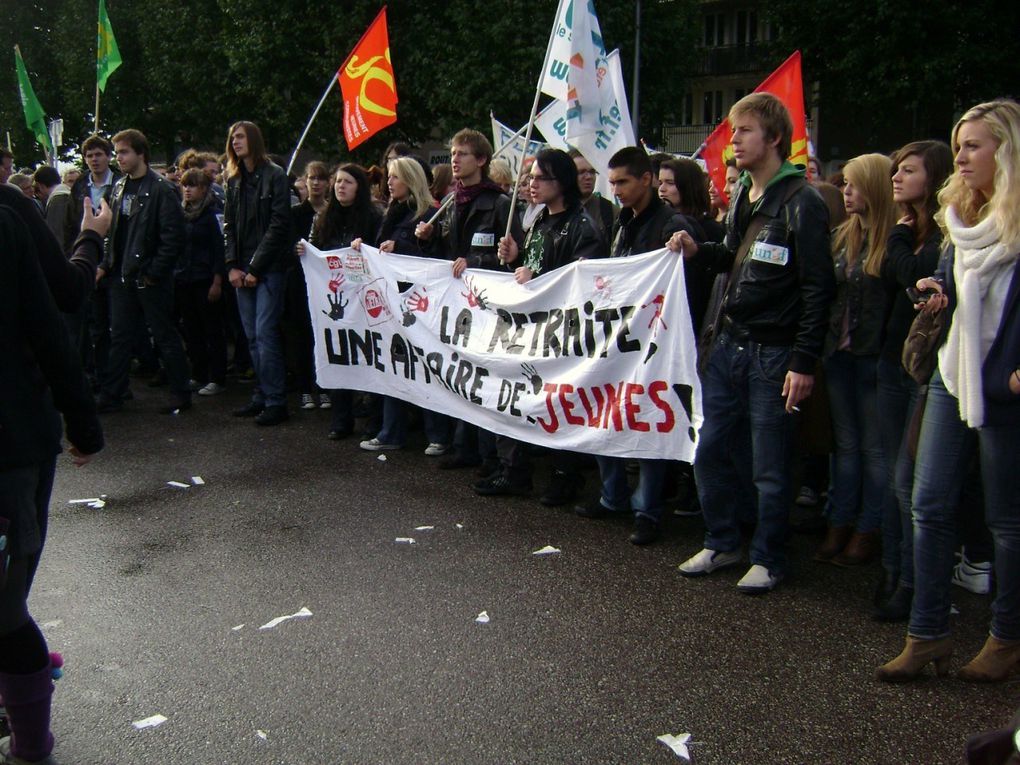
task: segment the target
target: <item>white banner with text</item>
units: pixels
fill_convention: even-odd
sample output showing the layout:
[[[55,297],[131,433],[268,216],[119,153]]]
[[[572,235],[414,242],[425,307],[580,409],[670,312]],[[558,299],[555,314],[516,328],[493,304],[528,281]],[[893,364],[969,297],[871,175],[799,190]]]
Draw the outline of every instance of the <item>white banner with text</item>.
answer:
[[[666,249],[626,258],[590,260],[559,268],[520,286],[509,273],[473,269],[454,279],[450,261],[382,253],[370,247],[323,252],[305,242],[304,270],[314,334],[317,383],[324,388],[346,388],[388,395],[472,423],[488,431],[548,447],[617,457],[692,460],[702,419],[701,394],[696,368],[696,349],[685,292],[682,258]]]

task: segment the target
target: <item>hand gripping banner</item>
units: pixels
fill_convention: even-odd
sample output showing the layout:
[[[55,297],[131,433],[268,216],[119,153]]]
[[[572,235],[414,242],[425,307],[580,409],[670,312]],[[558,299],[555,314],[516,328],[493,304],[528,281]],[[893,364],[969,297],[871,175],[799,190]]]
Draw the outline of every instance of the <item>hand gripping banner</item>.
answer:
[[[692,460],[702,419],[701,392],[696,371],[695,344],[686,298],[682,258],[666,249],[627,258],[582,261],[542,275],[522,286],[508,273],[472,270],[454,279],[449,261],[382,253],[368,246],[323,252],[305,242],[304,270],[314,333],[317,382],[322,388],[346,388],[385,394],[461,419],[490,431],[543,446],[618,457]]]

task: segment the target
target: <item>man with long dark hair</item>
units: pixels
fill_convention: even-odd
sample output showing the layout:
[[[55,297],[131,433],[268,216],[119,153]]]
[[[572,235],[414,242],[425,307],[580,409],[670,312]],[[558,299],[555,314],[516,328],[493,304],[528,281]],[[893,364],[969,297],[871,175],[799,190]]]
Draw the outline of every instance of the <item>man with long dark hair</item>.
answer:
[[[288,418],[286,403],[286,372],[280,321],[284,305],[285,274],[293,240],[289,185],[286,173],[268,158],[260,129],[253,123],[242,121],[231,126],[226,144],[227,166],[227,184],[223,226],[226,244],[225,260],[230,284],[236,289],[239,312],[248,342],[257,383],[252,399],[245,407],[234,412],[235,416],[254,417],[257,424],[266,426],[279,424]]]

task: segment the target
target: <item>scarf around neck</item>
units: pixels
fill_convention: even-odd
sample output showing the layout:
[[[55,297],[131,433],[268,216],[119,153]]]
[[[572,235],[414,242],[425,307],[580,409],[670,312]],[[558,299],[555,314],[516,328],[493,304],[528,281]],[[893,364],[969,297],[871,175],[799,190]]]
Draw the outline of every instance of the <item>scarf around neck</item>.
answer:
[[[954,208],[949,206],[946,215],[947,230],[955,248],[953,275],[957,290],[957,304],[946,342],[938,353],[939,369],[946,387],[959,401],[960,415],[969,427],[976,428],[984,425],[984,405],[982,367],[999,327],[1011,278],[1012,269],[1017,260],[1020,243],[1005,243],[1001,241],[994,217],[989,217],[968,228],[960,219]]]
[[[460,180],[456,183],[455,200],[457,206],[463,206],[471,203],[486,191],[494,191],[501,194],[503,193],[503,189],[486,177],[480,183],[470,186],[464,186]]]

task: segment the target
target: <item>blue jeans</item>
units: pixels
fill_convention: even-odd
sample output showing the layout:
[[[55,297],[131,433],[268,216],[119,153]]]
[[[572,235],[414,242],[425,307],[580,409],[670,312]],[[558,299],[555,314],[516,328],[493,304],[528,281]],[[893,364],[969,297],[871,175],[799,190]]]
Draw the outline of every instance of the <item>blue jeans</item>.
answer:
[[[994,541],[994,561],[996,580],[996,595],[992,605],[991,635],[1001,640],[1010,641],[1020,640],[1020,496],[1016,491],[1017,477],[1020,473],[1020,426],[986,426],[979,430],[980,455],[983,485],[985,492],[985,517]]]
[[[884,504],[893,504],[894,498],[888,479],[878,414],[877,356],[858,356],[846,351],[837,351],[826,360],[825,364],[835,447],[830,463],[830,485],[826,510],[830,526],[837,527],[854,525],[859,533],[873,532],[881,525]]]
[[[383,395],[382,427],[376,437],[383,443],[403,446],[406,440],[408,413],[409,404],[398,398]],[[436,443],[448,446],[452,438],[451,418],[429,409],[423,409],[422,413],[424,430],[429,443]]]
[[[940,374],[936,372],[930,384],[919,440],[912,497],[914,564],[914,594],[908,630],[911,636],[926,639],[936,639],[948,636],[951,604],[950,588],[956,543],[957,510],[965,476],[965,466],[976,443],[975,433],[960,420],[958,400],[946,390]]]
[[[636,516],[644,516],[657,523],[661,522],[663,507],[663,489],[667,472],[672,461],[653,459],[638,459],[639,479],[636,489],[631,493],[628,483],[626,471],[626,460],[622,458],[603,456],[596,456],[602,484],[601,493],[601,503],[607,508],[614,511],[625,512],[632,509]]]
[[[894,487],[895,502],[886,504],[882,520],[882,566],[905,587],[913,588],[913,529],[911,513],[911,496],[913,484],[914,462],[907,445],[907,430],[918,404],[919,387],[897,360],[880,358],[878,365],[878,411],[889,484]]]
[[[750,562],[767,567],[774,575],[784,573],[786,564],[785,548],[791,500],[791,458],[796,419],[786,412],[782,391],[791,350],[790,346],[763,346],[750,341],[737,341],[723,331],[713,347],[702,385],[704,420],[694,464],[696,482],[706,524],[705,548],[731,553],[740,547],[740,523],[747,507],[757,507],[757,524],[750,546]],[[748,454],[750,455],[751,486],[746,480]]]
[[[285,273],[269,273],[260,278],[255,288],[243,288],[236,291],[240,318],[247,339],[258,386],[253,394],[253,402],[269,406],[286,406],[286,371],[280,322],[284,306],[284,293]]]

